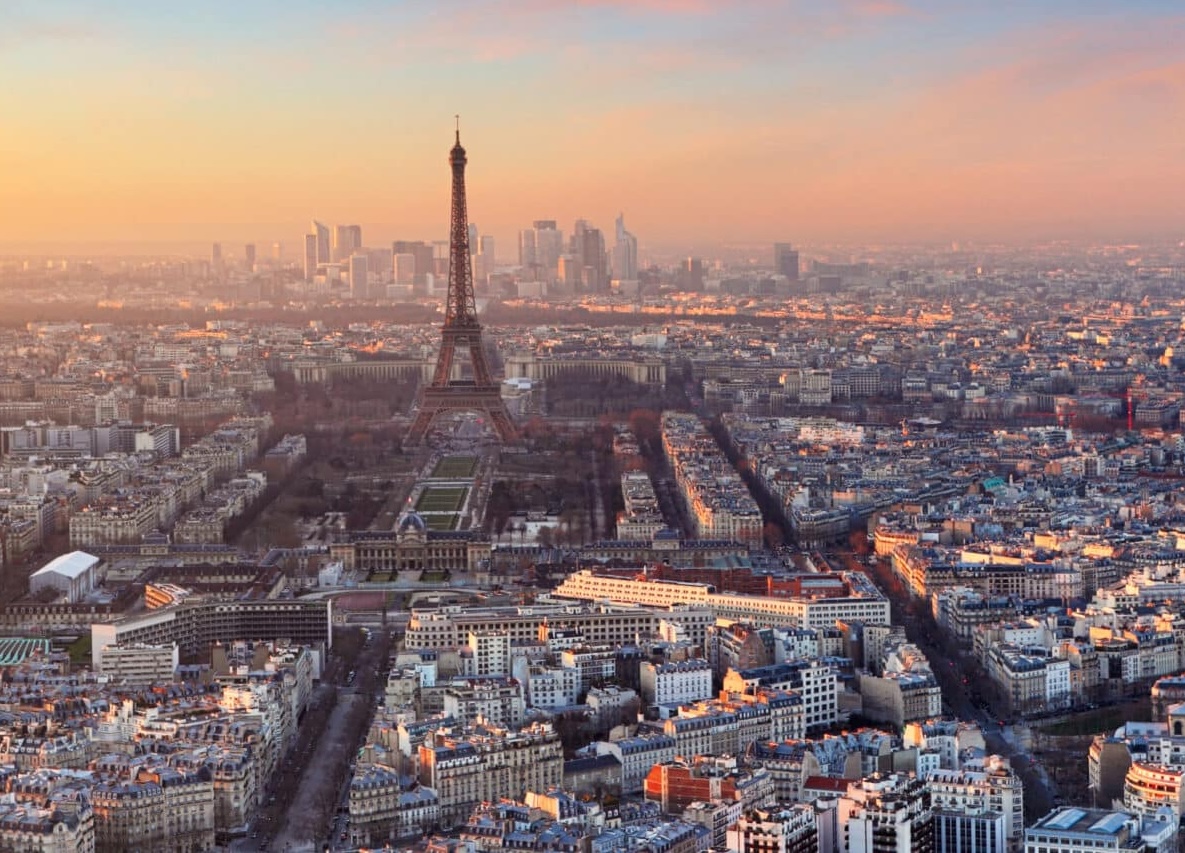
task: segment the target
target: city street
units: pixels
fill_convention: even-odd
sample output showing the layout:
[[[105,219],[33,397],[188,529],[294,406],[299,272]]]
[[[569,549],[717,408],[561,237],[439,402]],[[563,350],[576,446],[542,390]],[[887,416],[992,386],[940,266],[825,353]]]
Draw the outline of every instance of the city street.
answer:
[[[266,809],[259,819],[262,825],[253,827],[259,837],[243,839],[232,848],[236,850],[312,851],[321,849],[340,803],[356,754],[368,725],[376,696],[384,686],[388,642],[385,634],[375,632],[371,641],[365,643],[356,657],[346,656],[337,667],[331,683],[323,684],[319,690],[335,692],[332,710],[322,732],[315,738],[298,737],[299,760],[306,770],[299,775],[298,787],[274,804],[278,812],[273,819]]]
[[[903,625],[909,640],[917,645],[927,657],[942,690],[945,712],[960,719],[977,723],[982,730],[988,752],[1008,758],[1025,785],[1025,814],[1030,819],[1046,814],[1054,805],[1058,798],[1042,768],[1020,746],[1010,727],[1004,725],[978,693],[978,686],[971,684],[967,659],[951,642],[942,637],[925,603],[908,595],[885,560],[877,560],[874,567],[866,568],[850,550],[828,552],[828,560],[838,566],[867,574],[890,600],[893,624]]]

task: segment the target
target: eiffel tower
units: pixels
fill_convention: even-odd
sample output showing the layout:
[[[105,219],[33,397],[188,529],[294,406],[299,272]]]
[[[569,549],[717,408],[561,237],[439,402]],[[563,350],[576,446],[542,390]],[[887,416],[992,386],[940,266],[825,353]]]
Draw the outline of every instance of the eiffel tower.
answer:
[[[448,285],[445,316],[441,329],[442,338],[432,383],[421,388],[417,414],[404,443],[416,446],[424,442],[433,423],[440,415],[450,412],[476,412],[484,414],[502,442],[514,442],[519,436],[501,397],[499,384],[493,379],[483,346],[482,328],[477,318],[471,266],[464,173],[467,162],[466,152],[459,142],[459,121],[454,144],[449,157],[452,173],[451,219]],[[457,350],[467,350],[473,378],[453,379]]]

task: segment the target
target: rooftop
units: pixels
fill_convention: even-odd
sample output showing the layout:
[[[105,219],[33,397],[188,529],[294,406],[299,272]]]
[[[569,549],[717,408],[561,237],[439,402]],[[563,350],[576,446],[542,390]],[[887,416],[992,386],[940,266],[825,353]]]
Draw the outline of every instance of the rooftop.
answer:
[[[40,576],[52,573],[61,575],[71,578],[77,578],[98,564],[99,558],[83,551],[75,551],[57,557],[35,572],[32,577]]]

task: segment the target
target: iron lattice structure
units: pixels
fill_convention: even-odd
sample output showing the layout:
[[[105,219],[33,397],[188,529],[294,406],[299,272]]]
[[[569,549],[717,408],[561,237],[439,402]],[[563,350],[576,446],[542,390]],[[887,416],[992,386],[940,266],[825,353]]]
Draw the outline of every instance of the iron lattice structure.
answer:
[[[469,411],[485,414],[500,440],[507,442],[517,440],[518,433],[501,397],[499,385],[493,378],[483,345],[482,328],[478,320],[473,283],[464,174],[467,161],[465,149],[460,144],[458,128],[455,144],[450,153],[452,180],[449,267],[445,315],[441,330],[442,339],[432,382],[421,389],[417,413],[407,437],[407,444],[419,444],[423,442],[437,417],[447,412]],[[457,350],[468,352],[472,373],[472,379],[453,379]]]

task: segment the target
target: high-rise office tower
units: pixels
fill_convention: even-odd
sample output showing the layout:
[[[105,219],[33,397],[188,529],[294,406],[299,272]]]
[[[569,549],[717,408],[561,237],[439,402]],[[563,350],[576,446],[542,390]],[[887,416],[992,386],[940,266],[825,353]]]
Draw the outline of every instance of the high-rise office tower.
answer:
[[[476,254],[479,244],[479,231],[477,223],[470,222],[468,225],[468,233],[469,245]]]
[[[368,258],[368,270],[372,285],[372,295],[380,295],[385,292],[385,285],[393,281],[394,271],[394,257],[391,248],[363,249]],[[378,284],[381,289],[375,290],[373,285]]]
[[[799,252],[793,249],[790,243],[779,242],[774,244],[774,269],[775,273],[785,276],[789,282],[797,282],[799,278]]]
[[[417,264],[415,255],[411,253],[401,253],[393,255],[393,271],[395,283],[409,286],[415,283]]]
[[[576,220],[570,243],[569,251],[582,271],[583,289],[588,292],[601,292],[607,289],[608,281],[607,268],[608,270],[604,238],[600,230],[592,227],[584,220]]]
[[[256,248],[255,244],[246,244],[244,250],[244,265],[247,271],[251,271],[254,269],[256,258]]]
[[[330,249],[330,232],[327,226],[319,222],[314,220],[311,226],[312,233],[315,237],[316,257],[316,265],[327,264],[333,262]]]
[[[271,249],[272,255],[272,260],[277,267],[282,259],[282,244],[279,242],[273,242]]]
[[[538,266],[540,279],[546,281],[553,281],[557,279],[559,260],[564,253],[564,242],[563,233],[557,227],[556,220],[538,220],[533,223],[535,236],[536,262]]]
[[[211,253],[211,263],[212,271],[216,273],[220,271],[223,263],[222,252],[222,248],[220,243],[213,243]]]
[[[632,281],[637,279],[638,270],[637,263],[637,240],[635,236],[625,229],[623,214],[619,214],[615,224],[616,226],[613,267],[616,278],[622,281]]]
[[[702,259],[689,257],[682,263],[679,276],[681,290],[700,292],[704,290],[704,267]]]
[[[533,271],[537,263],[535,230],[531,229],[524,229],[519,232],[519,265],[525,271]]]
[[[361,228],[357,225],[338,225],[334,227],[333,238],[333,258],[335,262],[345,261],[361,248]]]
[[[419,241],[393,241],[392,246],[392,251],[394,255],[409,254],[414,257],[414,284],[423,285],[428,275],[436,273],[435,256],[435,250],[432,244]]]
[[[306,281],[312,281],[316,274],[318,263],[318,235],[314,233],[305,235],[304,263],[304,276]]]
[[[365,253],[358,252],[350,256],[348,270],[351,295],[357,299],[363,299],[369,297],[369,259]]]

